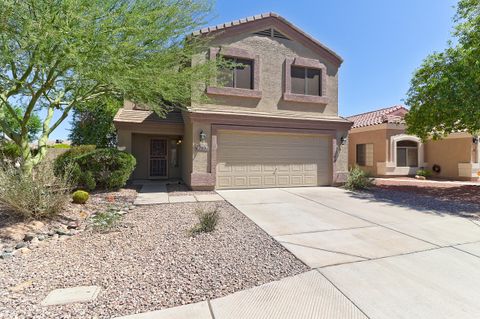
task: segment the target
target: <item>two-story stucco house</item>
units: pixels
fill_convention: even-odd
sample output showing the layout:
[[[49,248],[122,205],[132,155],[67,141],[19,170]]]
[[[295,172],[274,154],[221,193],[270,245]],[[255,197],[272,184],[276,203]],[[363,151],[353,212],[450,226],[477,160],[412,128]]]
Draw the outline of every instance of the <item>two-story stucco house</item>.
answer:
[[[127,101],[115,118],[115,125],[118,131],[118,144],[137,157],[137,167],[133,175],[133,179],[181,179],[193,189],[256,188],[331,185],[344,178],[348,170],[347,146],[344,145],[351,122],[338,116],[338,73],[342,60],[337,54],[277,14],[268,13],[207,28],[195,32],[194,36],[207,36],[212,39],[207,50],[193,63],[201,63],[202,59],[215,59],[221,56],[234,62],[235,70],[222,70],[219,84],[205,87],[209,102],[198,103],[194,102],[183,111],[170,113],[164,120],[152,113]]]

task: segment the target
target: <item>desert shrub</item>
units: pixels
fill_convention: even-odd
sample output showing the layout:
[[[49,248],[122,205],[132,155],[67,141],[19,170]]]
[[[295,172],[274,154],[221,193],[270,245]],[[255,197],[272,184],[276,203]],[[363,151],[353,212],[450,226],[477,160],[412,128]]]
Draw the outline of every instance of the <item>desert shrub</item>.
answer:
[[[20,158],[21,154],[21,151],[19,147],[15,143],[8,141],[0,143],[0,158],[4,161],[15,161]]]
[[[72,187],[70,181],[68,167],[63,175],[55,175],[51,163],[47,161],[35,167],[31,173],[26,173],[12,165],[14,164],[4,163],[0,166],[0,203],[7,207],[11,211],[26,218],[37,218],[50,217],[58,214],[69,201],[69,197]]]
[[[346,183],[345,183],[344,187],[349,190],[362,190],[370,187],[374,184],[372,180],[366,172],[361,169],[357,166],[354,166],[354,167],[350,169],[347,179]]]
[[[78,157],[92,152],[96,149],[96,145],[81,145],[79,146],[71,147],[69,150],[64,153],[60,155],[55,159],[54,168],[56,173],[58,173],[63,172],[65,167],[72,163],[74,159]]]
[[[206,210],[200,209],[196,211],[197,216],[199,221],[190,231],[191,235],[194,235],[198,233],[206,232],[210,232],[214,231],[216,226],[217,226],[219,218],[218,208],[213,209],[215,210]]]
[[[109,208],[105,211],[99,212],[94,215],[91,219],[93,228],[97,230],[105,231],[115,226],[118,222],[122,215],[115,209],[113,208]]]
[[[80,152],[74,147],[58,158],[55,163],[56,173],[63,174],[64,168],[71,164],[72,168],[72,177],[77,186],[86,188],[87,190],[102,189],[117,189],[125,185],[136,165],[136,159],[129,153],[112,148],[102,149],[83,148],[84,152]]]
[[[424,169],[419,169],[416,171],[416,175],[425,177],[426,178],[427,178],[431,177],[432,173],[430,170]]]
[[[80,204],[84,204],[88,201],[89,197],[89,193],[85,191],[80,190],[76,190],[72,195],[72,197],[73,203]]]

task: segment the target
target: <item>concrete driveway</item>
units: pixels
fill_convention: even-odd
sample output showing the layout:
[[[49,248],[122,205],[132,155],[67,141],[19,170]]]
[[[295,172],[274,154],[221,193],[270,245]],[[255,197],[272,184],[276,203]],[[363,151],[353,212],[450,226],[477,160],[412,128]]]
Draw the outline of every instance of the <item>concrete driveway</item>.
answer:
[[[310,303],[301,307],[309,307],[321,313],[329,313],[334,309],[338,310],[336,318],[450,318],[480,318],[480,225],[470,219],[381,202],[359,197],[338,188],[294,188],[288,189],[240,190],[218,191],[222,196],[272,236],[281,244],[309,266],[324,280],[322,288],[330,295],[337,293],[343,298],[333,298],[328,302]],[[235,308],[235,318],[248,318],[252,313],[243,316],[241,308]],[[296,284],[289,293],[296,296],[295,289],[305,289],[304,284]],[[271,301],[266,301],[261,307],[269,307]],[[229,304],[239,304],[234,299]],[[212,303],[215,314],[215,305],[222,302]]]

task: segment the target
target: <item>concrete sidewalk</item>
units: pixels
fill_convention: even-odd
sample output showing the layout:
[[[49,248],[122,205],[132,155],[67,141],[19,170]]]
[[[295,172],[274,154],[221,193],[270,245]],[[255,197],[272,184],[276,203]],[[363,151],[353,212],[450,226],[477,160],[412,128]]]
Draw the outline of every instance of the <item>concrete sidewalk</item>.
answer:
[[[185,306],[147,313],[121,317],[123,319],[226,319],[233,318],[238,319],[267,318],[290,319],[294,318],[311,319],[362,319],[367,317],[339,291],[318,271],[314,270],[309,272],[246,290],[221,298]]]
[[[171,203],[205,202],[216,201],[222,201],[224,200],[220,195],[216,194],[198,194],[194,192],[191,192],[191,195],[180,195],[172,196],[167,192],[167,188],[166,183],[159,182],[157,183],[148,183],[143,185],[136,198],[134,204],[137,205],[153,205]]]

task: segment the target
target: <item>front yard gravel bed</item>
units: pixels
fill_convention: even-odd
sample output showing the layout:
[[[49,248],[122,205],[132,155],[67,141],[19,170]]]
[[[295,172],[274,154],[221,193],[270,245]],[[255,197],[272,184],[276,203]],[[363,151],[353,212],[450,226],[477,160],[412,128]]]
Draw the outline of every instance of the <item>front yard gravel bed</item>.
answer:
[[[477,219],[480,219],[480,203],[476,202],[464,201],[462,197],[455,197],[452,192],[447,196],[442,196],[449,193],[428,193],[422,192],[417,189],[391,188],[382,186],[377,186],[365,192],[356,193],[358,197],[369,199],[376,202],[383,202],[397,206],[401,206],[436,214],[446,214],[455,215]],[[477,187],[480,192],[480,186],[471,186]]]
[[[106,233],[89,230],[57,244],[39,248],[24,256],[0,261],[0,318],[107,318],[161,309],[218,297],[310,270],[246,217],[226,202],[214,203],[187,203],[137,207],[122,218],[117,227]],[[52,289],[96,285],[102,288],[97,299],[90,303],[43,307],[39,304]],[[221,218],[215,232],[190,237],[189,230],[198,221],[195,212],[197,208],[212,209],[216,206],[219,210]]]

